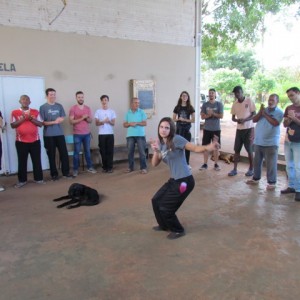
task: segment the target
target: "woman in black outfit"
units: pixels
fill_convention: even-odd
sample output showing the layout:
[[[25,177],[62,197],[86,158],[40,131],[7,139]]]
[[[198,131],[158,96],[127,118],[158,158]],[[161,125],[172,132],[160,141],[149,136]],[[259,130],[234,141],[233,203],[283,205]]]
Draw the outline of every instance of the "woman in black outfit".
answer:
[[[190,102],[190,97],[188,92],[184,91],[180,94],[178,101],[178,102],[173,111],[173,121],[176,122],[176,134],[177,134],[185,138],[186,140],[190,142],[191,140],[191,134],[190,130],[191,128],[191,124],[195,122],[195,111],[193,107]],[[189,165],[190,154],[190,150],[185,150],[185,154],[187,163]]]

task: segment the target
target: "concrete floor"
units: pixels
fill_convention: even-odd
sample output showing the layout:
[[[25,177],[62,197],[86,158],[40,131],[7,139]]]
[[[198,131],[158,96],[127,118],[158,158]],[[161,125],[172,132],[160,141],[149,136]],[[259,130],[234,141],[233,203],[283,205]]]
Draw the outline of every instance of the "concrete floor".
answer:
[[[239,163],[239,174],[233,178],[226,176],[233,166],[221,162],[222,171],[218,172],[212,170],[212,161],[207,171],[197,171],[202,162],[202,154],[192,154],[191,159],[196,185],[194,190],[179,210],[178,215],[188,234],[177,240],[167,240],[165,232],[154,232],[151,228],[155,223],[150,200],[152,196],[169,175],[167,167],[163,164],[156,168],[151,167],[147,176],[136,172],[124,174],[127,163],[117,163],[114,174],[101,174],[80,173],[75,180],[62,179],[57,182],[47,181],[46,185],[28,184],[20,189],[13,188],[17,176],[1,177],[0,181],[8,189],[0,194],[1,217],[0,222],[0,300],[34,300],[53,299],[57,300],[174,299],[246,299],[300,299],[300,203],[295,202],[292,195],[280,196],[280,189],[286,186],[286,178],[284,172],[279,172],[278,185],[275,191],[265,191],[265,177],[258,186],[249,186],[245,184],[247,164]],[[81,207],[73,210],[58,209],[52,199],[66,194],[70,184],[75,182],[86,184],[96,189],[105,196],[101,204],[93,207]]]

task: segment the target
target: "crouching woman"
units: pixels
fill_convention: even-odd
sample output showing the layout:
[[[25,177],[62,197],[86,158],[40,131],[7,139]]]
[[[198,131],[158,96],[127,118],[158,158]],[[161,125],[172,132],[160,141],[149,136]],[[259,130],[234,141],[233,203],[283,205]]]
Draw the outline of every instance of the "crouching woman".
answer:
[[[201,153],[205,151],[212,151],[220,147],[216,140],[211,143],[211,144],[203,146],[198,146],[189,142],[184,138],[176,134],[175,133],[175,125],[171,118],[165,117],[159,122],[158,129],[158,140],[154,141],[151,141],[151,147],[153,151],[152,163],[153,167],[159,165],[161,161],[167,164],[170,170],[171,177],[156,193],[152,199],[152,203],[153,209],[158,225],[153,227],[153,230],[158,231],[168,231],[170,232],[167,237],[169,239],[176,239],[185,235],[185,231],[183,227],[180,223],[176,215],[176,212],[193,189],[195,185],[194,179],[186,161],[185,154],[185,150]]]

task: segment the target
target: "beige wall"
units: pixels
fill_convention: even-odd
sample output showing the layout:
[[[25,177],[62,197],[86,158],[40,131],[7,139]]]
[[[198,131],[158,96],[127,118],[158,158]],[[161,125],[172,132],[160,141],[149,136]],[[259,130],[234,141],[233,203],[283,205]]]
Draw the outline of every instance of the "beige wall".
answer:
[[[186,90],[190,92],[192,99],[194,99],[194,48],[192,47],[114,39],[84,35],[72,34],[6,27],[0,27],[1,45],[1,63],[14,64],[17,72],[10,72],[0,71],[0,75],[7,75],[44,76],[46,88],[51,86],[57,90],[58,102],[64,105],[66,113],[75,102],[74,95],[77,90],[83,90],[86,98],[86,104],[90,106],[94,112],[100,105],[100,94],[108,94],[111,100],[109,106],[117,112],[117,120],[115,129],[116,145],[125,143],[126,130],[122,127],[123,117],[129,106],[130,96],[129,79],[153,79],[156,83],[156,114],[148,122],[147,131],[147,138],[155,137],[158,121],[164,116],[172,116],[172,112],[181,91]],[[70,125],[65,121],[65,133],[71,133]],[[97,137],[97,128],[93,125],[93,134]],[[96,146],[96,138],[92,143]]]

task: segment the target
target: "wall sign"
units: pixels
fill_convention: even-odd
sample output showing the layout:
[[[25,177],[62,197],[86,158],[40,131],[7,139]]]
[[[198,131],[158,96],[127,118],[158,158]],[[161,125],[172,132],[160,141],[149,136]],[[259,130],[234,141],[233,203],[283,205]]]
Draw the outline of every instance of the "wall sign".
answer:
[[[11,72],[16,72],[16,69],[14,64],[4,63],[0,63],[0,71]]]
[[[139,98],[140,102],[140,108],[144,110],[147,115],[148,118],[151,118],[154,113],[155,115],[155,82],[152,80],[132,80],[130,81],[131,85],[131,92],[133,97],[135,97]]]

